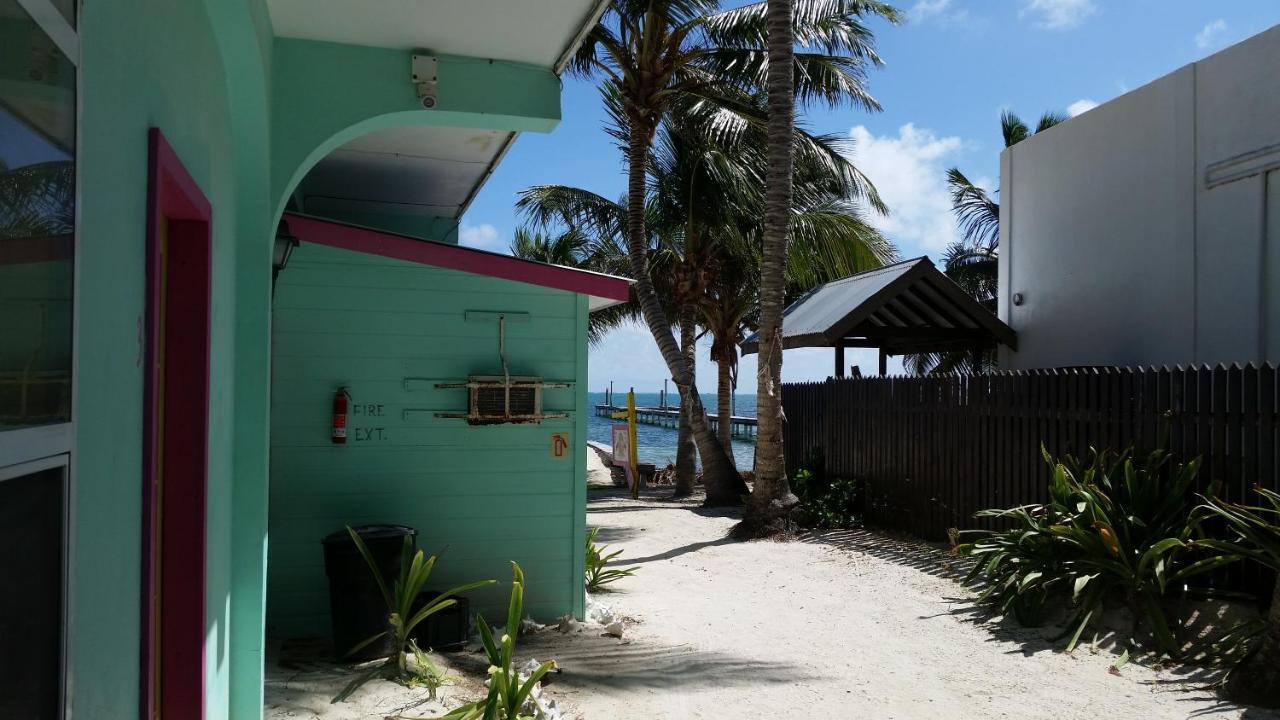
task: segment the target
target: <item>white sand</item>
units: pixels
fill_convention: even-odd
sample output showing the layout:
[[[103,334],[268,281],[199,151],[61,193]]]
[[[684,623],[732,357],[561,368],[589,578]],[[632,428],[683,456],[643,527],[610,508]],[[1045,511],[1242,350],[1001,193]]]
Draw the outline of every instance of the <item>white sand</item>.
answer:
[[[1274,714],[1222,705],[1184,673],[1155,671],[1132,664],[1111,675],[1112,654],[1085,647],[1068,656],[1042,639],[1048,632],[978,625],[966,612],[965,591],[945,576],[946,554],[922,555],[919,547],[864,532],[840,532],[791,543],[735,543],[723,539],[735,518],[698,510],[695,503],[662,502],[656,494],[635,502],[616,491],[596,491],[588,504],[588,525],[601,527],[600,539],[625,551],[622,565],[638,564],[642,571],[599,599],[637,620],[624,641],[587,634],[567,636],[545,631],[522,641],[522,654],[557,658],[565,672],[549,687],[553,694],[589,720],[650,720],[685,718],[1054,718],[1276,718]],[[593,472],[602,472],[594,453],[589,452]]]
[[[551,628],[521,638],[517,660],[556,658],[564,672],[551,678],[546,692],[569,711],[565,717],[598,720],[854,718],[943,720],[981,718],[1122,720],[1203,717],[1249,720],[1278,720],[1276,714],[1219,704],[1196,675],[1125,665],[1116,676],[1107,670],[1115,658],[1106,650],[1083,647],[1068,656],[1044,639],[1054,632],[978,624],[969,613],[966,591],[947,578],[950,556],[930,548],[860,531],[827,533],[792,543],[726,541],[735,513],[701,511],[696,502],[666,502],[667,488],[633,502],[617,489],[591,491],[588,526],[601,528],[600,540],[624,551],[620,565],[643,568],[598,599],[629,619],[624,640],[601,636],[599,627],[565,636]],[[430,717],[483,694],[484,657],[474,651],[441,656],[441,664],[452,667],[460,685],[442,690],[442,702],[418,704],[426,693],[382,681],[371,682],[348,703],[333,706],[327,702],[351,675],[326,663],[268,662],[267,718],[343,718]],[[610,474],[589,450],[589,481],[607,486]]]

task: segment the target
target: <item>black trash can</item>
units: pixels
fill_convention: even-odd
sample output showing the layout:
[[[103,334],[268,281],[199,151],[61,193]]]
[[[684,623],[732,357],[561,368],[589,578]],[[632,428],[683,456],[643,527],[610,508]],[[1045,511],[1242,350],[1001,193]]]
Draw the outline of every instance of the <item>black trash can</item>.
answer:
[[[410,636],[422,650],[456,650],[465,646],[470,637],[470,602],[468,598],[454,595],[455,604],[437,611],[429,616],[414,629]],[[414,614],[441,595],[438,591],[424,590],[417,596],[412,606]]]
[[[384,657],[392,651],[391,639],[372,643],[351,656],[347,654],[350,649],[386,628],[388,610],[369,567],[345,528],[326,536],[323,540],[326,573],[329,580],[331,618],[335,655],[341,661],[358,662]],[[378,566],[389,589],[398,577],[402,545],[406,536],[413,542],[417,532],[413,528],[393,525],[368,525],[355,528]]]

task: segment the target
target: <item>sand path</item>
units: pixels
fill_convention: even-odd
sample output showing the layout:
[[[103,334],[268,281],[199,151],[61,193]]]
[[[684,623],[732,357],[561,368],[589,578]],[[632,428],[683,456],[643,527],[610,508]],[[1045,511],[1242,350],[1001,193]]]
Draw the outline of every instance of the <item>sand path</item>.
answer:
[[[919,547],[863,532],[838,532],[789,543],[735,543],[723,538],[736,519],[731,514],[701,511],[696,504],[664,501],[658,493],[635,502],[616,491],[592,491],[587,513],[588,526],[601,528],[600,539],[625,551],[622,560],[643,569],[600,600],[638,621],[621,641],[586,633],[567,637],[551,630],[529,637],[521,649],[540,658],[555,656],[565,669],[549,689],[588,720],[647,720],[699,718],[1048,718],[1182,718],[1202,716],[1275,720],[1273,714],[1221,705],[1184,676],[1129,664],[1111,675],[1112,654],[1087,647],[1067,656],[1042,639],[1046,632],[979,626],[966,612],[965,592],[946,576],[947,554],[921,554]],[[591,452],[591,469],[598,479],[606,472]]]

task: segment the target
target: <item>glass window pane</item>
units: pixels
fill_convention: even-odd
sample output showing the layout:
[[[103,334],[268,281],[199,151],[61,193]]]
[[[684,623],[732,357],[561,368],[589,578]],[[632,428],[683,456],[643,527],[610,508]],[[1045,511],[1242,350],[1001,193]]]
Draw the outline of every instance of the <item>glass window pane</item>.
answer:
[[[39,720],[56,720],[60,715],[63,612],[64,468],[56,468],[0,482],[0,546],[23,550],[0,553],[0,577],[6,578],[10,591],[0,593],[0,717]]]
[[[71,392],[72,264],[75,208],[75,68],[13,0],[0,0],[0,430],[69,421]]]

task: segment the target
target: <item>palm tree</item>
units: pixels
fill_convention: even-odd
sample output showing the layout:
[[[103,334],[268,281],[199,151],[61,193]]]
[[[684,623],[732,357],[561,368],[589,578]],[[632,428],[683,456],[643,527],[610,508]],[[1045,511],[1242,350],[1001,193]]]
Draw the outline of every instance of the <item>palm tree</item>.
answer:
[[[984,189],[970,181],[962,171],[954,167],[947,170],[947,182],[952,198],[952,206],[962,238],[947,247],[942,256],[943,271],[972,297],[994,314],[997,310],[997,290],[1000,210],[998,202]],[[939,352],[908,355],[903,361],[907,369],[916,375],[989,372],[995,368],[996,353],[992,350],[976,357],[968,351]],[[1066,116],[1055,112],[1044,112],[1033,130],[1015,114],[1007,110],[1001,113],[1001,129],[1005,148],[1009,147],[1066,120]]]
[[[630,271],[624,240],[627,210],[625,199],[613,201],[590,191],[561,185],[532,186],[521,193],[516,206],[537,228],[559,227],[568,228],[557,237],[572,235],[585,243],[580,267],[622,275]],[[680,352],[686,357],[691,375],[696,372],[696,322],[691,308],[678,308],[673,304],[672,267],[680,262],[677,240],[672,238],[673,226],[670,218],[659,216],[654,202],[647,203],[650,264],[655,284],[664,302],[664,312],[679,318]],[[696,476],[696,455],[686,404],[682,398],[675,467],[676,473],[674,497],[693,495]],[[625,323],[639,320],[640,312],[633,291],[631,300],[627,303],[592,313],[589,329],[589,338],[593,345],[602,340],[609,331]],[[541,259],[530,246],[527,256],[513,246],[513,254],[532,259]]]
[[[668,116],[659,130],[649,168],[646,229],[651,233],[650,270],[667,314],[680,318],[682,351],[692,351],[694,326],[701,326],[711,338],[711,356],[718,366],[718,413],[727,418],[736,378],[739,341],[755,326],[761,223],[757,209],[763,203],[762,182],[767,166],[766,135],[757,125],[743,125],[735,132],[726,132],[720,122],[700,114],[677,111]],[[798,128],[794,134],[797,159],[795,204],[792,221],[798,241],[793,243],[787,280],[790,293],[798,295],[823,282],[877,266],[896,257],[892,246],[861,218],[863,201],[878,213],[886,210],[874,189],[849,161],[847,141],[830,136],[814,136]],[[593,246],[619,253],[617,237],[626,208],[584,190],[562,186],[536,186],[523,192],[517,206],[538,226],[576,227],[582,235],[602,237]],[[731,426],[728,422],[719,424],[721,446],[730,448]]]
[[[662,118],[677,106],[708,104],[727,109],[739,107],[743,95],[760,91],[770,64],[765,49],[764,3],[757,3],[721,13],[713,0],[613,0],[600,22],[590,31],[569,67],[579,76],[602,76],[620,98],[627,129],[628,201],[626,244],[636,295],[641,311],[684,401],[689,403],[692,432],[702,458],[708,505],[739,503],[747,489],[715,436],[711,433],[686,360],[675,341],[670,318],[664,312],[648,268],[647,237],[643,214],[649,153]],[[896,18],[896,10],[872,0],[800,0],[795,25],[796,39],[818,51],[796,54],[793,71],[797,91],[804,100],[847,101],[872,109],[877,105],[861,86],[866,63],[879,63],[871,43],[871,34],[859,21],[866,14]]]
[[[575,228],[569,228],[558,234],[552,235],[521,226],[516,230],[509,249],[513,256],[533,261],[578,268],[585,268],[594,261],[590,254],[589,240],[587,236]]]

